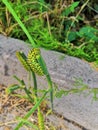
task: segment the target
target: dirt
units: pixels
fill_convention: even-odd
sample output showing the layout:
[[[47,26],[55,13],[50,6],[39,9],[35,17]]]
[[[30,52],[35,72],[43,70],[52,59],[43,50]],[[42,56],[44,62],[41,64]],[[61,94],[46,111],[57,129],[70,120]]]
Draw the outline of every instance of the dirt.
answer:
[[[17,97],[18,96],[8,95],[7,95],[5,90],[6,90],[7,87],[3,85],[0,85],[0,130],[13,130],[18,123],[18,118],[20,117],[24,117],[28,111],[32,108],[33,104],[31,103],[26,99]],[[49,121],[49,119],[45,119],[45,130],[69,130],[67,126],[63,126],[62,124],[54,127],[54,124]],[[29,119],[29,121],[37,125],[38,125],[37,120],[37,113],[35,112]],[[27,127],[26,124],[24,128],[23,126],[20,130],[32,130],[34,129]],[[42,109],[44,114],[45,114],[48,108],[44,105],[43,105]]]
[[[2,129],[3,130],[13,130],[14,126],[18,123],[18,119],[17,121],[16,117],[23,117],[30,108],[32,108],[32,104],[24,99],[18,97],[12,96],[7,95],[5,92],[6,87],[4,85],[0,85],[0,96],[1,94],[0,99],[0,116],[1,114],[0,119],[0,130]]]

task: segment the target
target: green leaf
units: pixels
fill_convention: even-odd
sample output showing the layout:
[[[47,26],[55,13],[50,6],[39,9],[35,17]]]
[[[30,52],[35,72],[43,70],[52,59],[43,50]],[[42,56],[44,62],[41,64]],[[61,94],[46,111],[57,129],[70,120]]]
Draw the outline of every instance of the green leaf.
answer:
[[[91,40],[98,41],[98,35],[97,37],[98,31],[98,30],[92,27],[88,26],[81,28],[79,32],[77,32],[77,35],[81,37],[85,37],[87,40],[93,39]]]
[[[79,5],[79,2],[73,2],[69,7],[65,8],[64,12],[63,10],[63,15],[68,16],[69,14],[74,12],[76,7]]]
[[[77,36],[76,32],[70,32],[68,36],[68,40],[71,42],[75,40],[76,40]]]
[[[70,91],[66,90],[59,90],[61,91],[57,91],[55,95],[57,98],[61,98],[63,96],[67,96],[68,95]]]
[[[12,85],[7,88],[5,89],[7,90],[5,90],[7,94],[11,94],[12,93],[16,90],[22,88],[19,86],[20,85],[14,84]]]

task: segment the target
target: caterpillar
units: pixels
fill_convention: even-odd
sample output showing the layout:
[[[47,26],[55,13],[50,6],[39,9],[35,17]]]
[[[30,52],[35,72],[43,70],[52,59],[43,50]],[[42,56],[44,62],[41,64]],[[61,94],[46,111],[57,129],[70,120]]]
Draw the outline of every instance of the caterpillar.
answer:
[[[23,52],[21,52],[17,51],[16,54],[17,57],[24,67],[27,71],[30,71],[31,70],[29,65],[27,61],[27,58]]]
[[[34,48],[32,49],[28,52],[27,61],[32,70],[33,71],[39,75],[42,76],[44,75],[42,68],[38,61],[38,60],[40,57],[40,49],[38,48]]]

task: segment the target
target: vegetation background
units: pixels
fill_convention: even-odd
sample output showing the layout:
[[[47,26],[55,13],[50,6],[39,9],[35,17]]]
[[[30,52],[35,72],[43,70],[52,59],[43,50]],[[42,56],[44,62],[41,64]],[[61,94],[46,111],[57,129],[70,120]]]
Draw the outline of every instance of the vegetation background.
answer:
[[[63,52],[65,54],[81,58],[86,60],[92,62],[96,61],[98,64],[98,11],[98,1],[96,0],[78,0],[80,1],[74,0],[24,0],[9,0],[10,3],[17,14],[18,16],[25,25],[37,45],[37,46],[46,48],[47,49]],[[27,43],[29,42],[27,37],[13,17],[3,3],[4,2],[0,2],[0,33],[6,36],[8,36],[20,39],[26,41]]]

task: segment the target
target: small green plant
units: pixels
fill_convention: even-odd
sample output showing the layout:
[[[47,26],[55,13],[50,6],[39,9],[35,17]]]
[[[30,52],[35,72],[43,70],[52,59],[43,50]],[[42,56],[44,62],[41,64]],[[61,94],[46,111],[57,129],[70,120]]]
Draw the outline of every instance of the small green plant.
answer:
[[[55,95],[54,93],[55,97],[60,98],[63,96],[66,96],[70,94],[83,94],[83,92],[85,96],[93,95],[92,96],[93,101],[98,101],[98,88],[97,87],[95,88],[90,88],[87,84],[83,83],[83,80],[82,79],[78,79],[78,77],[75,81],[74,85],[73,83],[73,88],[64,90],[65,89],[59,89],[58,86],[55,90]]]
[[[22,89],[24,90],[26,94],[28,99],[33,103],[35,103],[34,107],[26,114],[28,115],[25,115],[23,119],[20,119],[20,123],[16,126],[15,130],[19,130],[20,127],[22,127],[22,125],[26,123],[29,124],[31,123],[27,121],[27,120],[36,109],[38,108],[38,112],[39,114],[38,118],[40,126],[39,124],[39,126],[41,129],[44,128],[44,124],[42,120],[42,115],[40,111],[40,107],[39,107],[41,103],[45,98],[47,93],[51,92],[50,93],[51,108],[53,109],[53,88],[51,79],[49,74],[45,63],[40,53],[40,49],[36,48],[35,49],[36,45],[30,34],[27,29],[22,22],[19,17],[13,9],[10,3],[6,0],[2,0],[2,1],[7,7],[12,14],[15,19],[23,30],[26,35],[33,46],[34,47],[28,54],[28,58],[23,52],[19,52],[17,51],[16,53],[17,57],[23,65],[26,70],[30,73],[33,78],[34,86],[34,93],[27,88],[24,81],[20,79],[16,76],[13,76],[19,81],[20,85],[16,84],[11,86],[8,88],[7,88],[6,92],[9,94],[18,89]],[[42,97],[38,98],[37,87],[36,74],[41,75],[39,76],[45,75],[48,82],[49,88],[46,90],[44,90],[44,95],[43,93]],[[29,126],[35,127],[37,126],[31,125]],[[33,94],[33,99],[32,97]]]
[[[45,100],[46,96],[46,94],[50,92],[51,96],[51,101],[52,107],[53,109],[53,101],[52,97],[53,98],[52,92],[53,90],[51,85],[47,90],[45,90],[43,91],[44,95],[43,93],[42,97],[38,97],[38,91],[39,93],[37,86],[36,78],[36,74],[40,76],[45,76],[46,74],[46,77],[50,77],[48,71],[46,69],[42,69],[47,67],[43,66],[41,65],[43,65],[41,61],[40,49],[38,48],[33,48],[35,49],[31,49],[28,53],[28,56],[27,56],[22,52],[18,52],[17,50],[16,55],[17,57],[24,67],[28,72],[30,76],[34,77],[33,78],[34,86],[34,88],[30,89],[31,84],[29,83],[30,86],[27,87],[24,81],[25,80],[20,80],[17,76],[13,76],[19,81],[20,85],[16,84],[14,84],[6,89],[7,94],[10,94],[19,89],[24,90],[25,94],[26,93],[25,97],[27,97],[27,99],[32,103],[36,105],[26,114],[29,116],[24,117],[20,122],[15,129],[16,130],[17,130],[21,127],[22,127],[23,124],[29,123],[31,122],[26,121],[33,112],[37,109],[38,111],[38,117],[39,129],[41,130],[45,130],[44,121],[44,119],[42,113],[40,109],[40,105],[43,100]],[[51,82],[50,78],[46,78],[48,79],[49,86],[51,84],[52,86],[52,80]],[[32,127],[38,127],[34,125],[33,125]],[[19,95],[17,96],[22,97],[22,96]],[[31,77],[28,79],[32,79]],[[30,115],[27,114],[30,113]],[[31,75],[30,74],[31,72]]]

